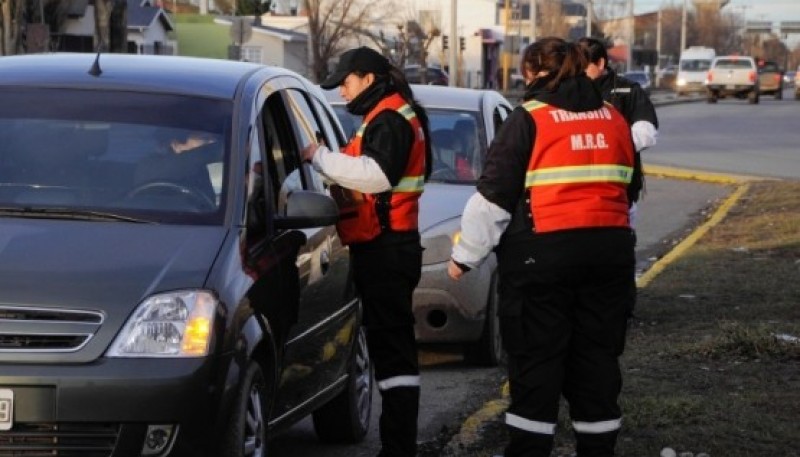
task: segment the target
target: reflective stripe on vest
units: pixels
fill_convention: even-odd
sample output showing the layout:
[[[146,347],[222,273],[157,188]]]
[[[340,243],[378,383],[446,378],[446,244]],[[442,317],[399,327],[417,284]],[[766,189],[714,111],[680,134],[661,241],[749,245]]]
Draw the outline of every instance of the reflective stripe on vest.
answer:
[[[626,187],[630,183],[633,171],[633,146],[628,125],[623,117],[610,105],[606,104],[596,110],[584,112],[571,112],[534,100],[522,105],[529,111],[536,128],[536,137],[526,173],[524,186],[529,196],[530,212],[534,231],[540,233],[581,228],[610,227],[629,227],[628,206]]]
[[[352,203],[348,207],[340,206],[341,217],[337,227],[343,243],[348,244],[368,241],[375,238],[385,229],[400,231],[416,230],[418,226],[418,201],[424,187],[425,159],[425,139],[420,122],[410,105],[398,94],[392,94],[379,102],[364,118],[363,122],[350,142],[344,149],[343,153],[356,157],[361,156],[363,136],[370,122],[381,112],[390,109],[402,115],[410,124],[415,136],[403,176],[390,192],[388,218],[388,227],[381,226],[387,219],[378,216],[378,194],[362,194],[352,191],[347,191],[355,197],[347,200]]]
[[[540,185],[593,182],[616,182],[628,184],[631,180],[632,172],[632,167],[613,165],[588,165],[586,166],[576,166],[545,169],[530,171],[526,173],[525,187],[530,187]]]

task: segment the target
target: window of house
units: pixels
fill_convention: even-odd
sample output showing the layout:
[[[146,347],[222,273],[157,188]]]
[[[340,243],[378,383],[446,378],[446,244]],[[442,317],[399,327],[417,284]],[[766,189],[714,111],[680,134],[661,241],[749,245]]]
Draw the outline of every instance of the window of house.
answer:
[[[242,61],[258,63],[262,63],[262,48],[257,46],[241,46],[241,59]]]

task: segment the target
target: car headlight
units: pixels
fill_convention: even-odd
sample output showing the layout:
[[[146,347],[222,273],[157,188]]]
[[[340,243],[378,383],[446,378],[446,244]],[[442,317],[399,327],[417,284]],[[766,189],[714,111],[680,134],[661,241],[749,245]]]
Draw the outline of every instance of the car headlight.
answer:
[[[678,78],[676,82],[677,86],[685,86],[686,84],[686,80],[682,78]]]
[[[210,292],[199,290],[188,290],[159,294],[148,298],[139,305],[115,339],[107,353],[107,357],[201,357],[207,355],[212,332],[211,331],[219,302]]]
[[[451,256],[453,247],[460,235],[460,219],[436,226],[421,235],[421,241],[424,249],[422,263],[424,265],[429,265],[448,261]]]

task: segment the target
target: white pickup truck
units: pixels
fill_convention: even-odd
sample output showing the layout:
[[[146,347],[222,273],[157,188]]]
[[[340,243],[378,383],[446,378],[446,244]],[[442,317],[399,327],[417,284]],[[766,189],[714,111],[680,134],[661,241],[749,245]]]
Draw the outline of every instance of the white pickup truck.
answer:
[[[708,95],[707,102],[716,103],[719,98],[723,98],[729,95],[739,98],[747,98],[750,104],[755,104],[759,102],[759,87],[756,62],[751,56],[719,56],[713,60],[704,84]]]

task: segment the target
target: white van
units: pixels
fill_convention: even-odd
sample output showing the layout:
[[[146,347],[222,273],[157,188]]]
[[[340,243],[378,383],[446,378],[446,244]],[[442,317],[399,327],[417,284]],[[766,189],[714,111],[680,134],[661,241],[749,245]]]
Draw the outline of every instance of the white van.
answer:
[[[683,51],[680,57],[678,71],[675,84],[675,90],[678,95],[682,95],[691,92],[705,92],[704,82],[707,73],[716,54],[714,49],[701,46],[692,46]]]

